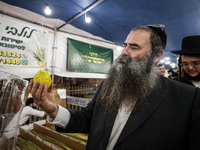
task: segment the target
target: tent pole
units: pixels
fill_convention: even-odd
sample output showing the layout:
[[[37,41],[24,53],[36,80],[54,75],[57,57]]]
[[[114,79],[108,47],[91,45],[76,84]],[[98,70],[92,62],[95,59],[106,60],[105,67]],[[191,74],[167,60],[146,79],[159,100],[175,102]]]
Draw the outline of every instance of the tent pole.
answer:
[[[67,31],[62,30],[58,30],[58,29],[57,27],[57,31],[64,33],[65,33],[78,36],[85,38],[90,38],[90,39],[102,42],[104,42],[114,45],[118,45],[110,41],[97,39],[86,36],[79,34],[81,35]],[[55,30],[51,27],[46,25],[43,25],[39,23],[31,21],[27,19],[24,19],[20,17],[17,17],[17,16],[6,13],[7,14],[4,13],[4,15],[17,19],[31,23],[35,25],[42,26],[51,30]],[[1,10],[0,9],[0,13],[3,13]]]
[[[105,0],[98,0],[96,1],[86,8],[73,17],[67,21],[62,25],[59,27],[58,26],[58,30],[67,24],[71,23],[73,21],[79,17],[83,15],[91,9],[100,3],[104,1]]]
[[[54,45],[52,49],[53,49],[52,58],[52,66],[51,64],[52,70],[51,68],[52,74],[52,80],[54,84],[54,74],[55,64],[55,60],[56,56],[55,58],[57,47],[57,29],[55,26],[54,31]]]

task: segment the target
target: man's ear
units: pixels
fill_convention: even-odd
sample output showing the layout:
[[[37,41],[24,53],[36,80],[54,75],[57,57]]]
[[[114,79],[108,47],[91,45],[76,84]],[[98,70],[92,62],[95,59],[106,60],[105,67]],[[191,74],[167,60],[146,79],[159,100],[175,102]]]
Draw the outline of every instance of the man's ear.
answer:
[[[33,103],[30,103],[29,106],[32,107]]]
[[[154,62],[156,64],[159,62],[162,57],[164,53],[164,51],[162,49],[160,52],[155,55],[153,63]]]

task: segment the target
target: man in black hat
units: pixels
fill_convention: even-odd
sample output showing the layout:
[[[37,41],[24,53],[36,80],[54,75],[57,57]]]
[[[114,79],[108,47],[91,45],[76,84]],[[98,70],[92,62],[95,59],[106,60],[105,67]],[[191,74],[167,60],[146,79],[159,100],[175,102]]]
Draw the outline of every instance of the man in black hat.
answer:
[[[124,48],[121,55],[117,58],[108,72],[108,76],[100,86],[94,97],[90,103],[79,111],[64,108],[56,104],[54,96],[52,91],[53,87],[53,82],[49,90],[42,82],[40,85],[36,82],[30,81],[29,85],[29,89],[36,103],[41,107],[49,114],[47,118],[51,123],[56,124],[56,130],[59,132],[81,132],[89,134],[86,149],[89,150],[187,150],[200,149],[200,89],[169,79],[158,74],[156,68],[157,64],[163,55],[163,51],[166,45],[166,35],[163,26],[152,25],[150,26],[140,26],[132,29],[124,43]]]
[[[168,78],[172,79],[172,73],[174,72],[173,69],[170,69],[167,71],[169,75]]]
[[[179,51],[171,51],[171,53],[177,54],[181,54],[179,56],[178,64],[179,68],[179,81],[196,87],[200,87],[200,36],[188,36],[182,39],[182,49]]]

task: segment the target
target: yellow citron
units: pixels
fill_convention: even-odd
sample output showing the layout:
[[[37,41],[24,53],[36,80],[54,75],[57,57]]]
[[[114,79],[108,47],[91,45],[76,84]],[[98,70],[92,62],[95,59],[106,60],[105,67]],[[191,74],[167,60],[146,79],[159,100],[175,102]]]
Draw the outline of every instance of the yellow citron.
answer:
[[[38,62],[38,65],[41,66],[45,66],[43,62]]]
[[[51,84],[51,78],[49,72],[48,72],[44,70],[40,70],[34,75],[33,82],[34,84],[36,80],[40,85],[42,82],[47,86],[47,90],[50,86]]]

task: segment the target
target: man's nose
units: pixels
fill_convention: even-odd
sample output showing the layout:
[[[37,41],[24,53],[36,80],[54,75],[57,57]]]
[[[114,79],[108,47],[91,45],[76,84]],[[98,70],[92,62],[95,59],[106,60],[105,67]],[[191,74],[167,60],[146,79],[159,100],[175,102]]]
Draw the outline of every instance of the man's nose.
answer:
[[[123,50],[122,51],[123,56],[124,54],[128,56],[130,55],[129,49],[127,45],[126,48],[125,46]]]
[[[189,64],[188,63],[188,68],[191,69],[195,68],[192,66],[194,65]]]

